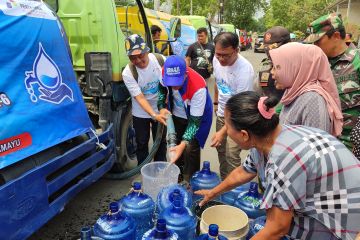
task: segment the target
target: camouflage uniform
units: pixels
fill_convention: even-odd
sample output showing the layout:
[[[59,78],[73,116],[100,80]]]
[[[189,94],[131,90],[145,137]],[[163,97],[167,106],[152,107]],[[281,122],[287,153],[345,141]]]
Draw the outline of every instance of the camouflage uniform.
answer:
[[[360,114],[360,50],[350,45],[345,52],[338,56],[333,58],[329,58],[329,62],[336,82],[341,102],[341,105],[344,118],[344,125],[342,135],[339,137],[346,146],[350,149],[352,149],[352,144],[350,141],[350,135],[351,129],[355,126],[357,119]],[[308,30],[311,34],[304,41],[308,43],[313,43],[317,41],[329,31],[329,30],[343,28],[343,24],[341,19],[335,12],[321,17],[310,24]]]
[[[330,58],[329,60],[334,77],[336,81],[341,102],[341,104],[344,120],[344,125],[342,134],[340,138],[345,144],[348,148],[352,149],[352,145],[350,142],[350,135],[351,129],[356,125],[357,118],[360,114],[360,50],[356,48],[352,47],[348,47],[348,49],[341,55],[334,58]]]

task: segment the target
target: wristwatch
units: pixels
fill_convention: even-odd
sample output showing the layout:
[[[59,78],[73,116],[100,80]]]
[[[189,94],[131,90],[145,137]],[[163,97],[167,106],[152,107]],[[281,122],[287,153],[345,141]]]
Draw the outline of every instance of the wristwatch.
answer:
[[[151,118],[154,120],[156,120],[157,113],[156,115],[156,113],[152,113],[154,114],[151,114]]]
[[[218,105],[218,102],[213,102],[213,105]]]

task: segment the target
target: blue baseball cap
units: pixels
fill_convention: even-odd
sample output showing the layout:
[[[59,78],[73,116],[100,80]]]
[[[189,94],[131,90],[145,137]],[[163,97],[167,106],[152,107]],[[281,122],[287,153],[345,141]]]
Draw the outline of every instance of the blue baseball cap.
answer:
[[[163,84],[167,87],[175,87],[180,86],[182,85],[184,81],[184,77],[186,73],[186,64],[185,60],[181,57],[176,55],[172,55],[167,58],[164,64],[163,77]]]
[[[146,43],[143,38],[139,35],[137,34],[133,34],[126,38],[125,42],[125,46],[127,53],[128,56],[142,54],[150,51],[150,49],[146,44]]]

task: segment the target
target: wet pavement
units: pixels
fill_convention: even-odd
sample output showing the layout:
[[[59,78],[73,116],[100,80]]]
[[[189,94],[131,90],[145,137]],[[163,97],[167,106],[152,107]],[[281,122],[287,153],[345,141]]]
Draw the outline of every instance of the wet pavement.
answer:
[[[119,180],[101,179],[80,193],[66,205],[63,211],[56,216],[29,238],[31,240],[67,240],[80,239],[79,234],[81,227],[88,225],[89,226],[93,225],[98,218],[107,211],[110,202],[119,200],[124,194],[128,193],[131,183],[135,180],[141,180],[141,176],[137,175],[129,179],[123,180]],[[205,147],[201,153],[201,157],[202,161],[206,160],[211,162],[211,170],[218,172],[218,166],[219,168],[216,149],[210,147],[210,141],[211,137],[215,131],[215,121],[213,121],[212,129]],[[261,61],[266,55],[262,53],[255,53],[251,50],[240,53],[252,63],[255,71],[257,71]],[[212,96],[213,94],[213,79],[208,85]],[[242,158],[246,157],[247,151],[242,151]]]

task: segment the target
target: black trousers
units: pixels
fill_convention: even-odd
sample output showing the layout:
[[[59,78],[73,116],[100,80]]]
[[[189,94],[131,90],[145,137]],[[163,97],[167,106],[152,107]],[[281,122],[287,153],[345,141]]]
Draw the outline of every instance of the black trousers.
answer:
[[[142,163],[146,158],[148,156],[149,152],[148,146],[150,137],[150,127],[151,129],[154,142],[155,140],[158,123],[154,120],[150,118],[141,118],[133,116],[133,126],[135,130],[137,147],[136,154],[137,156],[138,164]],[[154,157],[154,161],[166,161],[166,153],[167,149],[166,140],[166,129],[164,129],[162,140],[157,152]]]
[[[189,144],[186,148],[184,152],[178,161],[176,161],[176,165],[180,167],[181,173],[182,173],[185,180],[189,181],[191,177],[195,172],[200,170],[200,146],[197,140],[194,138]],[[173,115],[173,119],[177,136],[177,143],[179,144],[186,129],[188,124],[188,120],[186,119],[180,118]]]

